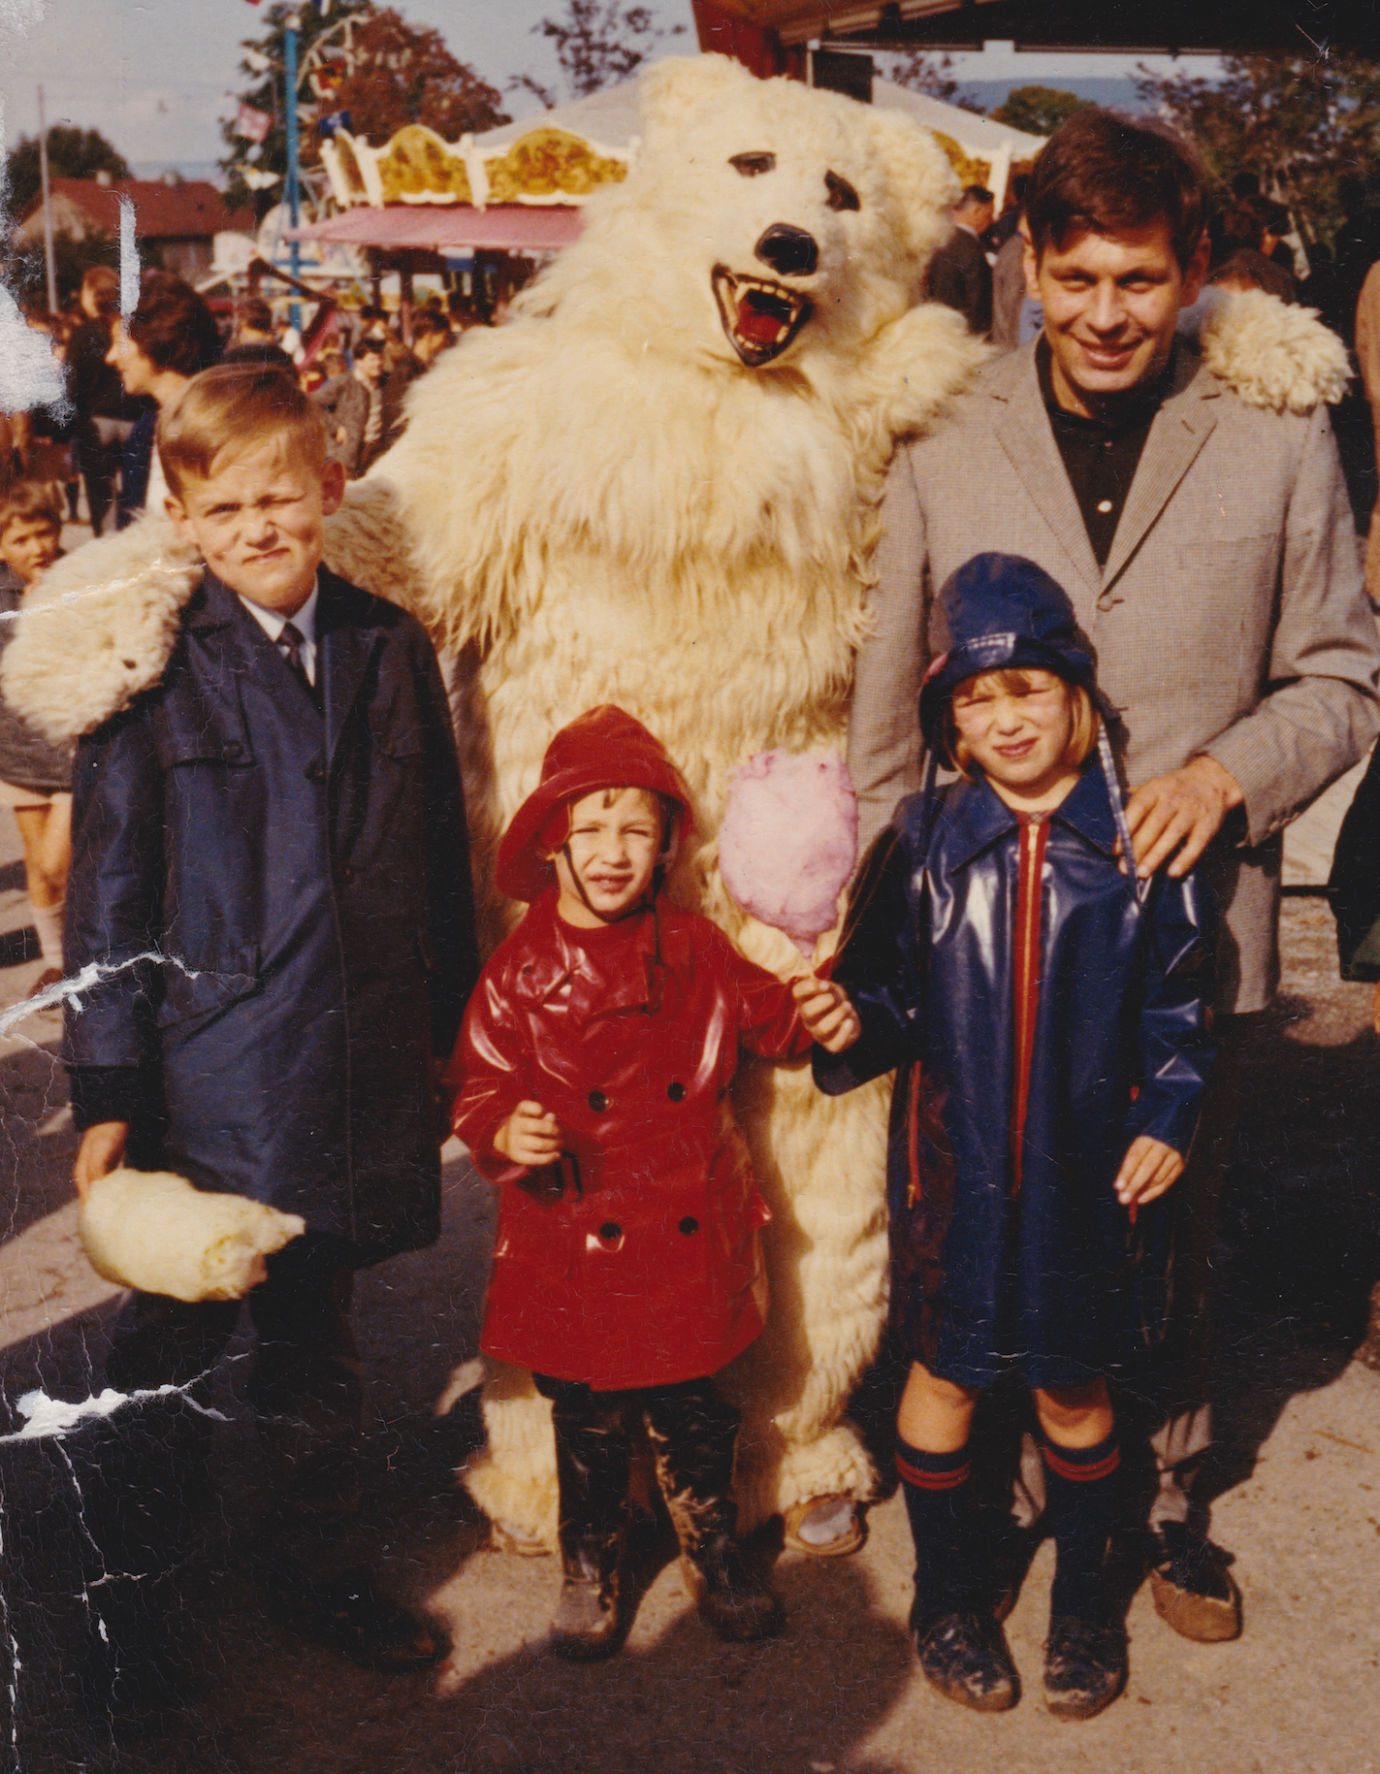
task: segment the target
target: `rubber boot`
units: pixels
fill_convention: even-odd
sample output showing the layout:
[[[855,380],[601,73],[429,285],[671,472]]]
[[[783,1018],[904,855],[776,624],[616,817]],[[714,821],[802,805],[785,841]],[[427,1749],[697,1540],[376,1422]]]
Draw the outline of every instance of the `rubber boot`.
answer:
[[[683,1575],[700,1612],[720,1638],[733,1642],[752,1642],[776,1635],[784,1624],[784,1613],[775,1595],[750,1571],[735,1536],[738,1509],[730,1491],[739,1415],[705,1383],[659,1390],[645,1405],[646,1426],[655,1457],[658,1483],[681,1548]]]
[[[594,1661],[614,1654],[622,1644],[626,1629],[620,1597],[620,1568],[626,1528],[630,1456],[630,1441],[623,1407],[599,1397],[584,1386],[562,1387],[553,1400],[559,1503],[558,1533],[563,1575],[562,1591],[552,1626],[551,1647],[559,1655],[575,1661]]]

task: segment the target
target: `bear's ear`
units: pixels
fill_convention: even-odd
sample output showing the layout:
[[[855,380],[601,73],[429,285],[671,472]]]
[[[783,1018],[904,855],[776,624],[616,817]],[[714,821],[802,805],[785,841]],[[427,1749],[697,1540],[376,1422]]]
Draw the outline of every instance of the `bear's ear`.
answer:
[[[952,231],[952,210],[960,194],[960,184],[948,158],[931,133],[901,114],[873,107],[867,114],[873,141],[896,212],[896,224],[910,256],[921,269]]]
[[[703,106],[727,93],[741,93],[760,84],[737,60],[716,53],[693,56],[663,58],[642,72],[639,79],[639,103],[648,132],[676,132],[689,126]]]

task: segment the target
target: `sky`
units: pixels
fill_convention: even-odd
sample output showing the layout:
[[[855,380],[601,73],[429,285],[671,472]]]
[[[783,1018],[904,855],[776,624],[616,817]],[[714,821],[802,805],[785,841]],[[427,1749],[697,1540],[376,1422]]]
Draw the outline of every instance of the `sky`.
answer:
[[[37,87],[44,86],[47,122],[98,128],[130,162],[147,168],[203,166],[223,153],[217,120],[230,112],[241,39],[257,34],[260,9],[244,0],[0,0],[0,135],[7,145],[38,128]],[[453,53],[502,91],[522,72],[554,85],[559,71],[547,43],[532,30],[545,16],[563,12],[563,0],[395,0],[409,21],[438,28]],[[1071,56],[1017,55],[1009,45],[954,58],[959,77],[1059,84],[1061,79],[1129,73],[1139,58],[1098,55]],[[685,34],[665,40],[668,51],[695,49],[689,0],[647,0],[659,25],[685,24]],[[512,92],[507,106],[516,117],[536,109],[535,99]],[[1185,58],[1190,72],[1203,70],[1202,58]]]

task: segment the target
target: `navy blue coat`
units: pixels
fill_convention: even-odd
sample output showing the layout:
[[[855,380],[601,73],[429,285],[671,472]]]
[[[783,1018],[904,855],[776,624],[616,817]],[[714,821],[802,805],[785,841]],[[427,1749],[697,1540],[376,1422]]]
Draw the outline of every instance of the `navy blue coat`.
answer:
[[[74,782],[74,865],[68,893],[66,967],[70,978],[92,963],[109,970],[68,1012],[65,1045],[80,1121],[140,1118],[139,1082],[164,1120],[161,1161],[205,1187],[236,1192],[303,1215],[311,1228],[350,1240],[362,1262],[434,1240],[439,1216],[438,1124],[431,1055],[449,1053],[476,969],[464,815],[452,732],[436,658],[420,626],[402,611],[323,571],[317,611],[318,668],[325,718],[255,619],[209,574],[183,610],[180,635],[160,682],[79,745]]]
[[[927,844],[920,795],[904,799],[860,878],[834,977],[848,990],[863,1023],[862,1041],[840,1057],[814,1050],[816,1082],[834,1095],[898,1066],[891,1121],[888,1170],[894,1323],[908,1352],[940,1376],[968,1386],[989,1384],[1011,1359],[1031,1386],[1082,1384],[1127,1359],[1140,1342],[1157,1339],[1162,1319],[1169,1198],[1133,1217],[1115,1198],[1113,1180],[1132,1138],[1145,1132],[1186,1153],[1211,1058],[1203,1011],[1212,971],[1194,882],[1157,877],[1142,909],[1114,860],[1116,824],[1095,753],[1066,801],[1050,817],[1043,886],[1041,976],[1019,1194],[1013,1192],[1011,1142],[1014,1054],[1012,934],[1019,858],[1017,818],[980,777],[942,790]]]

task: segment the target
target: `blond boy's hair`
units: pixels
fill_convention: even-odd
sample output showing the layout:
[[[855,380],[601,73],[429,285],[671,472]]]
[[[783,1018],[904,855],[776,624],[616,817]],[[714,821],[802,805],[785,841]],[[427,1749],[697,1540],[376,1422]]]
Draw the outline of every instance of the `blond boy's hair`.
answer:
[[[274,439],[281,439],[295,459],[305,458],[313,468],[323,469],[326,459],[326,431],[321,409],[301,389],[294,375],[282,368],[249,361],[217,365],[193,377],[177,399],[161,412],[156,432],[157,447],[171,494],[180,499],[187,478],[210,479],[221,456],[227,452],[241,453]]]
[[[63,523],[64,501],[62,491],[57,483],[27,479],[20,479],[13,482],[0,499],[0,536],[11,522],[36,520],[46,518],[60,531]]]
[[[1069,742],[1060,761],[1062,765],[1076,769],[1087,759],[1097,739],[1099,718],[1087,689],[1051,672],[1063,687],[1072,709],[1072,722]],[[1035,687],[1032,671],[1019,667],[1006,667],[978,675],[957,686],[955,690],[980,681],[990,681],[1005,693],[1016,696],[1028,694]],[[971,779],[969,767],[971,755],[958,730],[953,711],[953,699],[951,695],[945,711],[945,740],[952,765],[966,778]]]

